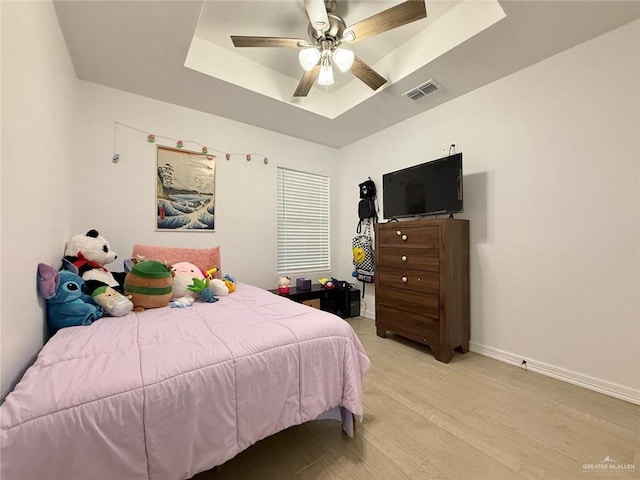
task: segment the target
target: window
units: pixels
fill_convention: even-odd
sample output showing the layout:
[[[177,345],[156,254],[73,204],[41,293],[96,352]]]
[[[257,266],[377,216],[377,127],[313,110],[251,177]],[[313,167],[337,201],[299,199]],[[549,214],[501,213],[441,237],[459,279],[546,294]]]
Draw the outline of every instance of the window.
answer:
[[[330,271],[329,190],[329,177],[325,176],[278,167],[277,194],[277,260],[278,274],[285,274],[299,272]]]

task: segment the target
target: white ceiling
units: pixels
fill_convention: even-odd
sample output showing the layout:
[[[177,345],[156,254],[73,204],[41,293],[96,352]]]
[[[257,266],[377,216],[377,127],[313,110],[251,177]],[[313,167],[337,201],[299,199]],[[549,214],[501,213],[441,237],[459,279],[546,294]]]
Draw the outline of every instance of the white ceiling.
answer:
[[[297,50],[285,48],[233,48],[229,35],[283,36],[306,39],[307,20],[302,0],[294,1],[65,1],[55,0],[56,11],[78,78],[194,109],[334,147],[342,147],[403,120],[640,17],[640,1],[505,1],[487,0],[425,1],[429,17],[352,45],[357,55],[390,81],[375,93],[352,75],[336,73],[336,83],[328,89],[313,88],[306,98],[291,98],[302,72],[297,63]],[[337,12],[349,25],[403,1],[338,1]],[[414,103],[401,94],[432,78],[442,89]]]
[[[214,2],[209,1],[204,6],[195,34],[200,38],[288,76],[298,81],[303,72],[298,62],[297,51],[285,48],[248,48],[236,49],[230,39],[231,35],[263,36],[308,39],[307,31],[308,19],[302,1],[242,1],[242,8],[238,8],[238,1]],[[372,66],[437,19],[462,1],[458,0],[429,2],[428,18],[377,35],[348,48],[356,51],[358,56]],[[401,3],[404,0],[386,1],[338,1],[335,12],[349,25]],[[330,88],[335,91],[354,78],[350,75],[335,74],[336,84]],[[324,87],[317,87],[321,92]]]

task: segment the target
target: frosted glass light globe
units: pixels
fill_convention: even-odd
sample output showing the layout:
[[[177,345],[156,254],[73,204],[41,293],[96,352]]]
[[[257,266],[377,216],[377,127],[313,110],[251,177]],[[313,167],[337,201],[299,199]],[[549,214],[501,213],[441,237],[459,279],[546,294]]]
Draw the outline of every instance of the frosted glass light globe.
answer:
[[[353,64],[355,56],[353,51],[338,47],[335,50],[332,55],[334,64],[341,70],[339,71],[345,72],[349,71]]]
[[[302,67],[305,71],[309,71],[313,69],[317,64],[320,59],[321,55],[320,50],[314,47],[304,49],[299,52],[299,62]]]

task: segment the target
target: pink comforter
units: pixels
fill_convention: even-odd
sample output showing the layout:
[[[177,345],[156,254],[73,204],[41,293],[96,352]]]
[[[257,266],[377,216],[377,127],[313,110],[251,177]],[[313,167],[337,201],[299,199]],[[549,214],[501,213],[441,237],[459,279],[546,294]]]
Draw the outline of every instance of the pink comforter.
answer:
[[[359,418],[362,414],[362,379],[370,364],[359,340],[347,322],[335,316],[293,302],[257,288],[240,283],[236,292],[212,304],[198,303],[186,309],[162,308],[118,318],[104,318],[90,326],[66,328],[58,332],[43,348],[36,361],[0,408],[2,441],[0,478],[4,480],[57,479],[179,480],[223,463],[257,441],[290,426],[314,419],[333,407],[343,407]]]

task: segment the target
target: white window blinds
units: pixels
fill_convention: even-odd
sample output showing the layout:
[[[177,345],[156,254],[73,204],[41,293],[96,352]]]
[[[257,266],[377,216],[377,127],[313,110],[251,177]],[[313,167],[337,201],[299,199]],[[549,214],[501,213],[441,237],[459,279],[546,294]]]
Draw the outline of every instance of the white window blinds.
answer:
[[[277,194],[277,258],[278,274],[286,274],[298,272],[329,271],[330,270],[329,191],[329,177],[278,167]]]

